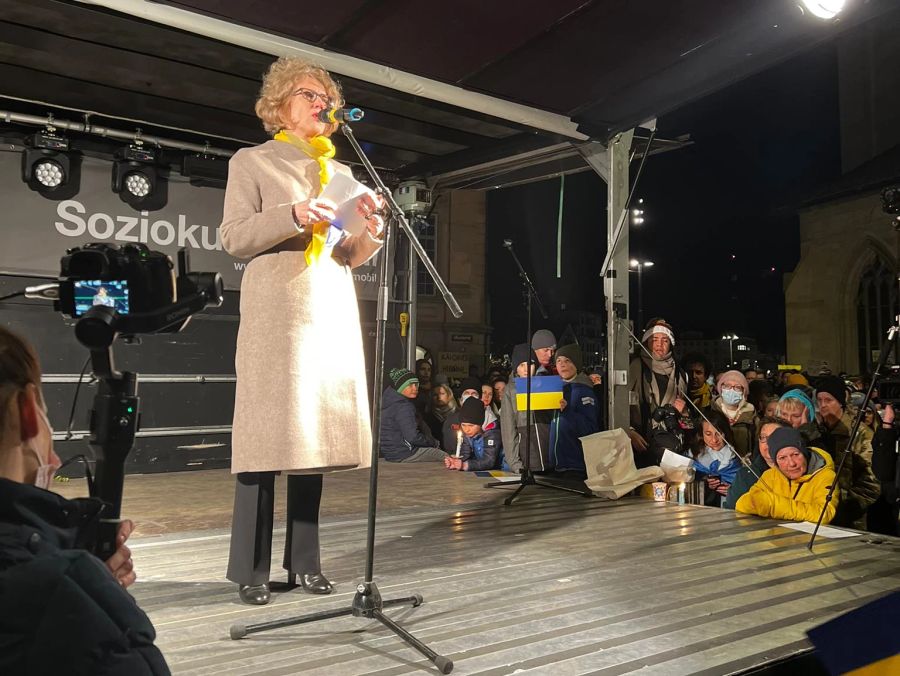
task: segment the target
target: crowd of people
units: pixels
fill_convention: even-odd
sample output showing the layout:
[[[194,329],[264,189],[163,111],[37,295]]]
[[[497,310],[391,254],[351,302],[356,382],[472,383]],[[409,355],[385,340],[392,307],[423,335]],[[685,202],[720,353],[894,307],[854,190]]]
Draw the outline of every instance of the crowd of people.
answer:
[[[824,511],[823,522],[888,534],[898,533],[897,431],[892,406],[873,397],[851,442],[851,434],[867,380],[824,372],[815,376],[788,370],[766,374],[756,369],[714,371],[707,357],[697,353],[674,359],[675,331],[664,319],[653,319],[647,324],[629,370],[630,437],[636,468],[660,465],[666,451],[689,457],[697,478],[704,483],[705,504],[778,519],[816,521]],[[551,330],[536,330],[530,343],[514,346],[508,372],[496,367],[483,378],[469,377],[453,384],[427,360],[418,360],[415,373],[401,368],[391,371],[381,416],[381,457],[394,462],[436,461],[453,470],[524,470],[527,446],[530,470],[584,478],[587,472],[580,438],[606,428],[602,404],[604,397],[599,375],[584,373],[580,348],[574,344],[558,346]],[[562,395],[554,408],[534,408],[530,427],[517,400],[530,367],[533,380],[552,375],[561,378]],[[840,467],[836,489],[828,495]]]
[[[600,377],[584,375],[581,350],[574,344],[557,347],[555,335],[544,328],[534,333],[530,344],[518,344],[512,352],[510,373],[497,366],[485,378],[465,377],[453,387],[446,376],[435,373],[431,362],[423,359],[416,362],[416,373],[402,368],[391,369],[389,376],[390,385],[384,390],[380,432],[381,458],[393,462],[437,461],[450,470],[472,471],[501,469],[518,473],[524,469],[526,447],[530,447],[529,466],[533,471],[550,472],[583,479],[587,475],[580,438],[601,429]],[[552,408],[534,408],[530,443],[526,443],[529,432],[525,411],[517,403],[518,386],[515,378],[526,378],[530,369],[533,379],[549,376],[559,376],[560,397]]]
[[[666,450],[690,457],[697,475],[705,484],[705,503],[776,519],[816,521],[824,510],[823,522],[893,535],[898,533],[897,431],[893,405],[879,400],[877,390],[862,416],[857,434],[850,439],[867,384],[865,378],[823,372],[815,376],[788,370],[767,374],[755,369],[713,371],[706,356],[688,353],[678,362],[674,359],[675,332],[662,318],[648,323],[630,368],[630,436],[637,467],[659,465]],[[838,483],[830,499],[826,499],[839,469]]]

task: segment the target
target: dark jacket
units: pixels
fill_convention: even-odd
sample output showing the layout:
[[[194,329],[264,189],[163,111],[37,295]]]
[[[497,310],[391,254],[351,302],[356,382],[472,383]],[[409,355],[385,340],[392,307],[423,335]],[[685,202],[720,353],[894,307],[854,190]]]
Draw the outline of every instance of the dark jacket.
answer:
[[[170,673],[162,654],[154,645],[155,631],[149,619],[98,558],[78,546],[100,513],[100,502],[89,500],[68,501],[55,493],[0,478],[0,608],[4,609],[0,616],[0,674],[64,674],[145,676]]]
[[[499,469],[502,444],[500,426],[494,421],[488,428],[483,430],[481,434],[471,437],[463,435],[460,455],[467,464],[467,471]],[[455,453],[455,446],[451,453]]]
[[[439,447],[439,443],[423,430],[428,430],[427,426],[418,422],[415,406],[414,402],[396,391],[393,387],[384,390],[382,401],[380,438],[380,453],[383,458],[389,461],[400,462],[413,455],[418,448]]]
[[[591,381],[584,374],[579,374],[570,382],[565,383],[563,389],[563,397],[567,403],[566,408],[557,413],[550,431],[551,457],[556,469],[586,472],[582,445],[579,438],[599,431],[596,398]]]
[[[746,466],[742,466],[729,488],[724,500],[721,506],[728,509],[734,509],[737,502],[755,484],[765,471],[770,468],[757,449],[755,450],[750,465],[750,469]]]

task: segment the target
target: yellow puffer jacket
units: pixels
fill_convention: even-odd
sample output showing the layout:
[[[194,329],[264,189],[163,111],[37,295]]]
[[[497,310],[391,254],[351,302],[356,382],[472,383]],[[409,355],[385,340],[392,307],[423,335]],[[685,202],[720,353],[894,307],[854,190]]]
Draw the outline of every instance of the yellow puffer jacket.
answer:
[[[816,522],[823,508],[828,491],[835,479],[834,462],[827,452],[817,448],[810,448],[811,455],[806,474],[793,482],[784,476],[778,468],[771,468],[764,472],[758,481],[738,501],[735,507],[736,511],[780,520]],[[822,523],[827,524],[834,518],[839,497],[836,491],[824,515]]]

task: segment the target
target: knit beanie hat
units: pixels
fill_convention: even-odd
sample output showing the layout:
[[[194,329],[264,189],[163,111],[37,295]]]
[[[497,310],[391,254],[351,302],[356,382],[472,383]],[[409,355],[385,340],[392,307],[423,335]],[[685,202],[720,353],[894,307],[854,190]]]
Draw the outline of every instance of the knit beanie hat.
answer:
[[[801,374],[797,373],[790,373],[785,378],[785,384],[789,386],[802,386],[806,387],[810,385],[806,377]]]
[[[406,368],[394,368],[389,372],[389,376],[396,391],[401,392],[408,386],[413,383],[418,384],[419,380],[415,374]]]
[[[745,399],[749,391],[749,384],[745,376],[740,371],[734,370],[730,370],[723,373],[718,377],[716,382],[717,390],[721,393],[723,382],[727,381],[734,382],[738,382],[743,387],[743,391],[745,395]]]
[[[482,383],[478,378],[470,377],[466,377],[461,380],[459,387],[459,392],[460,396],[464,392],[469,389],[475,390],[480,398],[481,394],[481,389]]]
[[[527,343],[516,344],[511,355],[511,366],[514,373],[519,365],[533,359]]]
[[[533,334],[531,342],[531,347],[533,350],[556,347],[556,337],[550,330],[544,329],[540,329]]]
[[[485,418],[485,408],[482,401],[478,398],[473,396],[466,399],[460,407],[460,422],[472,424],[483,425]]]
[[[811,452],[804,444],[800,432],[790,427],[777,427],[768,437],[767,443],[769,448],[770,456],[773,460],[777,459],[778,452],[784,448],[793,447],[798,449],[806,458],[808,463],[811,457]]]
[[[669,338],[671,346],[675,346],[675,340],[674,331],[671,325],[662,318],[656,318],[649,321],[641,339],[641,343],[645,343],[655,334],[663,334]]]
[[[832,376],[824,376],[816,379],[815,386],[816,393],[825,392],[835,398],[843,408],[846,404],[847,390],[846,385],[840,377],[831,375]]]
[[[583,365],[582,352],[580,347],[576,344],[569,344],[558,348],[556,352],[556,360],[560,357],[567,357],[575,366],[577,371],[581,371]]]

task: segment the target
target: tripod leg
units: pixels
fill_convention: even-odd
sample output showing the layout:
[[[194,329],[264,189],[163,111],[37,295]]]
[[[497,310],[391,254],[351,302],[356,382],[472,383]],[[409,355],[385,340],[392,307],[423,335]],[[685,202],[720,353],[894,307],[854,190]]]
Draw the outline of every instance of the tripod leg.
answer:
[[[423,643],[392,620],[384,615],[379,609],[372,612],[372,617],[378,620],[397,635],[409,645],[417,650],[435,664],[435,665],[442,674],[450,674],[453,669],[453,662],[447,658],[439,655]]]
[[[424,599],[419,593],[413,596],[394,599],[384,600],[382,602],[382,607],[385,607],[410,604],[413,607],[417,607],[423,603],[424,603]]]
[[[527,483],[523,481],[519,486],[513,493],[513,494],[508,497],[504,500],[504,504],[508,506],[512,504],[512,503],[518,496],[521,491],[526,487]]]
[[[324,611],[300,617],[284,619],[251,625],[235,624],[230,627],[230,637],[234,640],[242,638],[248,634],[291,626],[319,621],[338,617],[347,616],[352,614],[352,608],[345,608],[337,610]]]
[[[484,485],[486,488],[505,487],[512,487],[522,483],[521,479],[516,481],[503,482],[503,481],[490,482]]]

